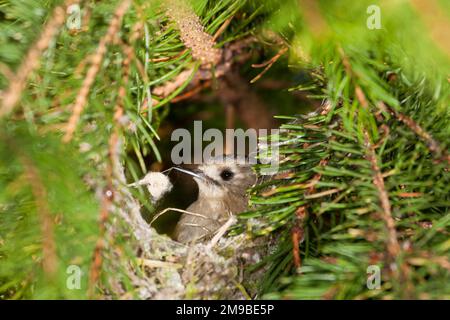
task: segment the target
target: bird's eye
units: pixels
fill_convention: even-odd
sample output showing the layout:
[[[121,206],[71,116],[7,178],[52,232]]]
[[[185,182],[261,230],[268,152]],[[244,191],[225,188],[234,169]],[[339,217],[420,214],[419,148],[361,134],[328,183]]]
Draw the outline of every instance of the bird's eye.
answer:
[[[228,169],[226,169],[222,171],[220,175],[223,180],[227,181],[231,179],[234,175],[234,173]]]

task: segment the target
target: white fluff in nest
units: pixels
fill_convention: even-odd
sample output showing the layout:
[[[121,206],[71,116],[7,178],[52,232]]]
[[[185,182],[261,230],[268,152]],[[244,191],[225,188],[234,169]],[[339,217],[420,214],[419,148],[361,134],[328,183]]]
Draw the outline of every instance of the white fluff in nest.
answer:
[[[152,202],[154,203],[161,199],[163,195],[170,191],[173,187],[168,177],[162,173],[158,172],[149,172],[145,177],[138,181],[134,183],[129,185],[135,187],[142,185],[146,186],[152,198]]]

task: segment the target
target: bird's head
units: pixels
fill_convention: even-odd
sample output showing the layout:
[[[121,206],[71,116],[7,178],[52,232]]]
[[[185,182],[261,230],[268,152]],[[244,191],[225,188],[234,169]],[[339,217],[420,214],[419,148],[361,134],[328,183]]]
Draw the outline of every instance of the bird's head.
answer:
[[[192,170],[188,170],[181,168],[177,168],[178,170],[191,175],[199,186],[199,194],[204,197],[213,198],[221,197],[229,193],[239,196],[244,196],[247,189],[254,185],[256,182],[256,175],[253,171],[251,165],[246,158],[240,157],[220,156],[206,160],[196,168]]]

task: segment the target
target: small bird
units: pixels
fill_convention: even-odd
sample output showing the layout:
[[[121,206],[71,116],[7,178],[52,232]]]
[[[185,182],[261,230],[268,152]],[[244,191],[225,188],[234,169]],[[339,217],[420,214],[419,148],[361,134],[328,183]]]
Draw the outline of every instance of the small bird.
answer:
[[[206,161],[193,170],[189,170],[178,168],[178,170],[183,172],[192,176],[198,186],[199,191],[197,200],[188,207],[181,217],[175,229],[174,236],[175,240],[184,243],[192,243],[210,237],[217,230],[233,215],[247,210],[248,206],[248,198],[246,194],[247,189],[256,183],[256,175],[253,171],[251,166],[245,158],[228,156],[221,156],[212,158]]]

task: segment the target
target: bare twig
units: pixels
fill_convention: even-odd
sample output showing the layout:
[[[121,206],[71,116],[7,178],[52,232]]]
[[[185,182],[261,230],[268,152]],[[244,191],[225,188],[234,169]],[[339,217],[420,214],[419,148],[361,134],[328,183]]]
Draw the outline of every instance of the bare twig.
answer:
[[[363,91],[359,85],[355,85],[355,95],[357,99],[360,103],[363,108],[367,109],[369,105],[365,95]]]
[[[216,32],[213,36],[213,41],[216,41],[220,35],[224,32],[231,22],[233,18],[233,16],[232,16],[226,20]]]
[[[385,110],[392,114],[396,119],[404,124],[414,132],[419,138],[425,142],[430,151],[437,155],[441,161],[445,161],[450,164],[450,155],[445,152],[445,151],[435,139],[416,122],[411,118],[399,112],[388,106],[381,101],[378,105],[379,109]]]
[[[53,226],[54,224],[48,203],[46,188],[37,169],[30,159],[25,155],[20,154],[20,159],[24,166],[28,181],[31,184],[32,192],[36,202],[36,208],[39,218],[42,232],[43,270],[47,275],[52,276],[57,272],[57,258],[55,241],[53,231]]]
[[[205,226],[194,223],[186,223],[182,224],[185,226],[196,227],[203,229],[205,231],[209,234],[212,231],[205,227]],[[202,235],[201,237],[194,239],[190,242],[195,243],[193,242],[197,241],[207,235]]]
[[[313,199],[318,198],[329,195],[339,192],[342,189],[336,188],[328,190],[322,192],[311,194],[307,194],[303,197],[306,199]]]
[[[371,165],[373,173],[373,182],[378,191],[380,201],[382,209],[381,216],[387,230],[387,241],[386,245],[388,262],[392,263],[396,263],[396,265],[391,265],[391,270],[398,283],[404,283],[404,290],[403,295],[407,298],[411,298],[413,290],[413,286],[409,279],[410,268],[406,262],[398,264],[398,257],[401,252],[401,248],[399,242],[388,193],[385,186],[383,176],[380,169],[376,155],[375,149],[370,140],[367,130],[364,130],[364,137],[367,150],[367,154],[366,156]]]
[[[374,145],[371,143],[368,131],[364,129],[364,136],[365,146],[367,150],[367,154],[366,156],[372,167],[374,184],[378,190],[381,206],[383,210],[382,215],[388,233],[387,248],[388,253],[393,262],[395,261],[397,256],[400,252],[400,246],[398,242],[396,229],[395,226],[395,222],[392,216],[392,212],[388,194],[385,187],[383,175],[379,167]],[[357,99],[363,108],[368,108],[368,104],[367,99],[362,89],[357,84],[355,87],[355,94]],[[354,74],[349,61],[341,47],[340,51],[346,71],[351,77]]]
[[[63,142],[69,142],[72,138],[78,122],[85,105],[88,99],[88,95],[98,73],[100,69],[103,58],[107,51],[108,44],[112,42],[117,33],[120,28],[123,17],[127,11],[131,3],[131,0],[123,0],[118,6],[110,23],[106,34],[101,39],[96,51],[92,57],[91,65],[87,72],[86,76],[76,98],[71,116],[67,124],[66,132],[63,138]]]
[[[401,192],[403,193],[399,193],[398,196],[404,198],[415,198],[422,197],[424,194],[420,192]]]
[[[122,63],[122,83],[119,89],[118,96],[115,108],[114,121],[115,125],[114,130],[109,140],[109,162],[106,168],[106,179],[108,187],[103,193],[100,215],[99,228],[99,237],[94,250],[93,261],[90,271],[89,286],[89,295],[92,296],[94,292],[95,285],[99,279],[103,261],[102,256],[102,252],[105,245],[106,225],[112,205],[114,192],[113,187],[113,176],[114,168],[118,166],[120,153],[119,146],[119,130],[121,126],[120,119],[123,114],[123,102],[126,95],[126,88],[129,78],[130,69],[129,68],[132,57],[132,48],[122,43],[125,56]]]
[[[427,132],[417,123],[411,118],[399,112],[388,106],[383,102],[383,101],[377,102],[377,107],[382,111],[388,112],[393,115],[396,119],[404,124],[414,132],[419,138],[425,142],[430,151],[438,156],[440,161],[444,161],[450,164],[450,156],[431,135]],[[359,85],[355,85],[355,95],[357,99],[364,109],[368,109],[369,104],[365,95],[362,89]],[[351,76],[359,77],[352,69],[348,58],[342,48],[339,48],[339,50],[345,70]],[[387,126],[384,127],[388,130],[390,129]],[[386,137],[389,132],[387,130]]]
[[[409,266],[405,263],[399,263],[398,257],[402,251],[399,242],[394,218],[389,197],[384,181],[384,176],[379,166],[375,148],[376,146],[372,144],[368,131],[365,128],[363,132],[366,151],[366,158],[369,162],[371,166],[373,174],[373,182],[377,190],[382,211],[381,216],[385,226],[387,233],[386,248],[387,252],[386,257],[393,275],[395,281],[399,283],[406,282],[405,287],[404,296],[410,298],[412,290],[412,283],[408,280]],[[368,111],[369,103],[363,90],[358,84],[355,84],[355,94],[356,98],[362,107]],[[339,48],[340,53],[345,70],[348,75],[356,78],[359,76],[353,71],[349,61],[342,48]]]
[[[233,43],[222,50],[222,54],[223,58],[220,63],[215,66],[214,75],[211,69],[199,69],[196,73],[191,81],[189,91],[182,95],[172,99],[171,102],[181,101],[190,97],[204,88],[209,87],[212,83],[213,78],[217,79],[223,77],[228,74],[233,64],[244,61],[250,57],[242,53],[243,48],[257,40],[253,37],[249,37]],[[185,83],[185,82],[192,72],[191,68],[180,73],[171,81],[169,81],[153,89],[153,93],[157,96],[163,98],[167,97]],[[142,111],[146,110],[144,107]]]
[[[215,235],[211,240],[207,246],[209,249],[213,248],[223,236],[232,225],[236,223],[237,220],[235,216],[231,215],[229,219],[218,229]]]
[[[391,205],[389,200],[389,196],[386,190],[383,177],[378,163],[375,150],[369,138],[367,131],[365,131],[364,134],[365,142],[367,150],[367,158],[371,165],[373,173],[373,181],[378,191],[380,200],[381,206],[383,210],[382,215],[388,234],[387,247],[387,251],[394,262],[396,258],[400,251],[400,246],[398,242],[396,229],[395,226],[395,222],[392,215]]]
[[[294,260],[294,264],[297,269],[301,267],[300,247],[300,243],[303,239],[304,235],[304,227],[305,221],[307,217],[307,205],[304,205],[297,208],[296,212],[296,221],[291,231],[291,236],[293,248],[292,251]],[[320,180],[322,176],[319,172],[306,184],[300,185],[301,188],[307,188],[304,194],[304,199],[311,199],[323,196],[334,193],[339,191],[339,189],[328,190],[324,192],[311,195],[309,195],[315,191],[315,186]],[[328,162],[328,158],[324,158],[320,160],[318,165],[322,167],[326,166]],[[309,145],[304,147],[307,148],[312,145]]]
[[[212,219],[212,218],[196,213],[190,212],[182,209],[174,208],[167,208],[155,215],[155,217],[151,220],[150,225],[151,225],[161,216],[166,213],[170,211],[173,211],[182,213],[198,217],[205,219]]]
[[[163,261],[150,259],[145,259],[141,258],[136,261],[141,265],[150,268],[172,268],[179,269],[183,267],[181,264]]]
[[[300,246],[300,241],[302,240],[303,236],[303,227],[295,226],[294,226],[291,232],[292,243],[293,247],[293,252],[294,264],[296,268],[297,269],[301,267]]]
[[[153,89],[153,93],[158,96],[167,97],[185,83],[189,78],[194,70],[195,69],[191,68],[181,72],[173,81],[169,81],[164,84],[164,85],[157,87]]]
[[[107,221],[109,216],[109,211],[111,206],[111,202],[112,190],[108,189],[103,192],[103,195],[100,212],[99,231],[99,236],[96,243],[94,250],[92,261],[89,274],[89,279],[88,296],[93,297],[95,290],[95,286],[100,276],[102,266],[103,262],[102,252],[105,245],[105,240],[104,238],[106,227],[105,225]]]
[[[185,49],[172,56],[168,57],[153,58],[149,59],[149,61],[154,63],[170,61],[178,58],[185,54],[188,50],[189,49]]]
[[[194,96],[200,92],[204,89],[210,87],[212,82],[209,80],[208,80],[204,82],[195,87],[189,91],[188,91],[183,94],[177,96],[170,101],[172,103],[180,102],[181,101],[192,98]]]
[[[261,72],[249,82],[252,83],[253,83],[260,79],[272,66],[283,54],[287,52],[288,48],[286,47],[282,47],[277,54],[268,61],[264,63],[260,64],[253,64],[252,67],[256,68],[265,67],[262,72]]]

